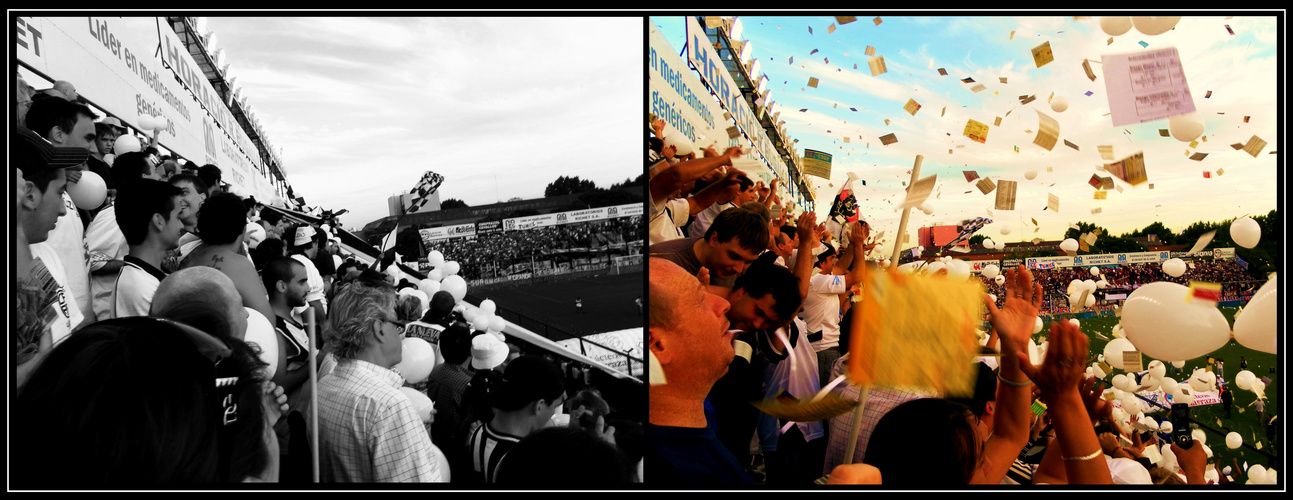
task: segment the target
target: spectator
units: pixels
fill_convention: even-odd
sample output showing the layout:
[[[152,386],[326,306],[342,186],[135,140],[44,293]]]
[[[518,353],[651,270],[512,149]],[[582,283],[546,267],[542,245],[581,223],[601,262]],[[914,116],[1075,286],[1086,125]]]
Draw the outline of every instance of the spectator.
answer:
[[[18,319],[15,350],[18,354],[17,387],[23,387],[27,376],[40,364],[53,344],[67,337],[84,319],[66,288],[68,280],[60,259],[49,245],[42,245],[64,212],[63,195],[67,184],[66,170],[83,163],[89,152],[79,148],[57,148],[28,129],[18,129],[16,141],[17,179],[16,205],[19,261],[17,286],[19,290]]]
[[[388,286],[372,286],[363,282],[354,282],[336,295],[336,314],[330,316],[327,341],[338,360],[336,368],[319,382],[318,387],[321,479],[327,482],[436,482],[442,479],[439,460],[416,409],[399,390],[404,378],[390,368],[401,362],[403,328],[394,320],[394,291]]]
[[[208,188],[208,196],[212,197],[225,192],[222,182],[222,172],[220,168],[213,164],[208,164],[198,168],[197,175]]]
[[[250,252],[258,272],[263,271],[265,265],[271,261],[281,258],[287,257],[286,247],[283,241],[277,238],[268,238]]]
[[[711,276],[710,284],[715,288],[728,289],[733,285],[736,278],[766,248],[768,239],[768,224],[761,216],[736,208],[718,215],[703,237],[695,237],[673,240],[650,246],[648,250],[652,255],[674,262],[693,275],[697,275],[702,267],[707,268]]]
[[[67,81],[60,80],[55,82],[52,88],[42,91],[56,96],[72,102],[77,102],[81,100],[79,95],[73,84]]]
[[[397,295],[396,314],[398,320],[407,323],[417,321],[421,318],[422,314],[421,307],[422,309],[421,300],[417,296],[410,294]]]
[[[926,389],[916,388],[873,386],[868,388],[857,439],[854,444],[853,464],[864,463],[868,445],[879,421],[893,409],[902,404],[917,399],[939,397],[937,393]],[[822,473],[834,477],[833,469],[837,466],[843,464],[848,445],[847,441],[851,431],[856,412],[850,411],[830,419],[827,448]],[[843,383],[841,397],[854,401],[860,400],[861,387]],[[845,373],[849,354],[845,354],[836,362],[832,372],[831,380]]]
[[[536,431],[518,442],[507,454],[507,459],[500,464],[498,475],[498,484],[524,488],[541,488],[568,487],[575,485],[586,487],[614,488],[635,482],[635,474],[632,463],[613,443],[593,433],[578,428],[564,427],[554,427]]]
[[[445,362],[436,365],[429,377],[426,391],[428,396],[435,404],[435,419],[431,425],[431,440],[449,455],[451,464],[455,470],[465,470],[471,462],[463,460],[465,449],[457,432],[462,425],[463,416],[467,413],[463,405],[463,396],[472,377],[472,371],[468,365],[471,358],[471,339],[470,332],[465,325],[455,324],[441,332],[438,345]]]
[[[95,123],[96,138],[87,163],[87,168],[101,177],[109,189],[114,189],[114,182],[111,176],[110,165],[106,163],[105,156],[112,154],[116,138],[125,130],[120,121],[113,117],[106,117],[101,121]]]
[[[112,485],[237,482],[248,480],[276,480],[276,451],[272,440],[267,440],[262,380],[255,373],[263,365],[239,340],[222,340],[183,324],[147,317],[135,317],[100,321],[83,329],[53,352],[18,397],[14,424],[25,431],[13,435],[12,449],[24,459],[14,462],[15,485],[26,488],[102,487]],[[49,467],[53,463],[65,464],[78,472],[71,474],[63,467]]]
[[[727,209],[739,207],[745,203],[757,198],[754,182],[742,174],[737,176],[738,183],[735,193],[726,189],[719,196],[715,203],[709,206],[698,214],[696,214],[694,222],[688,227],[688,234],[692,237],[699,237],[706,234],[707,230],[717,216]]]
[[[667,384],[650,386],[650,410],[647,434],[646,468],[649,472],[648,483],[662,487],[751,484],[752,480],[728,450],[722,446],[707,422],[703,401],[715,382],[722,376],[734,354],[730,344],[732,334],[721,334],[729,325],[724,315],[729,307],[725,300],[706,291],[702,284],[673,262],[652,257],[649,264],[649,322],[648,347],[660,364]],[[691,312],[685,321],[682,316],[684,310]]]
[[[246,255],[242,241],[245,224],[241,200],[234,194],[225,193],[207,198],[198,214],[197,230],[203,243],[192,250],[180,264],[181,268],[200,266],[212,267],[224,273],[232,279],[239,291],[244,306],[258,311],[272,323],[275,317],[262,282],[256,273],[252,262]]]
[[[112,307],[103,319],[119,317],[147,315],[155,292],[166,275],[160,268],[165,252],[177,247],[182,225],[179,217],[181,189],[160,181],[149,179],[140,179],[121,185],[121,198],[114,206],[117,213],[116,221],[129,246],[129,251],[115,284],[112,296]]]
[[[33,97],[36,93],[35,89],[23,79],[20,73],[17,76],[16,96],[17,112],[17,128],[26,128],[26,116],[33,102]]]
[[[826,386],[829,382],[830,369],[842,353],[838,350],[840,330],[839,297],[861,281],[865,255],[876,244],[866,245],[865,241],[869,238],[870,226],[864,222],[855,223],[848,235],[850,239],[849,258],[843,259],[837,258],[833,247],[827,245],[824,251],[817,255],[815,272],[810,279],[802,316],[806,323],[807,337],[816,352],[820,386]]]
[[[289,395],[289,404],[296,408],[303,408],[309,395],[305,382],[309,378],[308,362],[311,346],[306,327],[293,309],[306,304],[305,299],[308,289],[305,266],[293,259],[280,257],[268,262],[261,274],[265,289],[269,290],[268,299],[275,316],[273,320],[278,339],[279,369],[273,379]]]
[[[88,268],[90,272],[90,288],[92,296],[92,309],[97,319],[107,319],[112,317],[112,296],[116,280],[125,262],[124,258],[129,252],[129,244],[121,230],[118,222],[114,199],[108,201],[87,227],[85,239],[89,258]],[[135,182],[141,179],[157,179],[152,164],[141,152],[124,153],[115,160],[112,168],[115,193],[121,187]]]
[[[154,296],[149,312],[151,316],[168,319],[191,325],[201,325],[199,329],[222,340],[246,338],[248,310],[243,307],[235,286],[229,278],[215,269],[207,267],[195,267],[173,273],[161,281]],[[269,380],[274,374],[268,373],[262,378]]]
[[[180,246],[174,255],[178,261],[184,258],[201,243],[201,239],[196,232],[197,228],[198,215],[207,197],[207,187],[197,176],[190,174],[181,174],[171,177],[169,182],[173,185],[180,188],[182,193],[181,200],[181,219],[185,227],[185,234],[181,237]]]
[[[58,223],[45,241],[35,245],[50,248],[61,262],[67,280],[65,287],[72,298],[82,318],[95,318],[92,307],[84,237],[87,220],[82,218],[70,196],[64,192],[62,196],[66,211],[60,215]],[[26,127],[58,147],[84,149],[88,152],[94,145],[95,131],[93,122],[97,117],[87,106],[59,99],[48,98],[34,101],[26,116]],[[67,183],[74,184],[78,182],[85,167],[83,163],[66,171]]]
[[[299,226],[296,231],[293,242],[289,249],[291,257],[304,265],[306,269],[309,283],[309,292],[306,298],[309,307],[313,307],[317,318],[321,319],[327,316],[326,301],[324,294],[324,282],[313,262],[318,250],[318,246],[314,238],[315,228],[308,226]],[[295,311],[299,314],[303,312],[304,307],[300,307]]]
[[[468,437],[468,448],[473,458],[473,472],[487,483],[497,483],[499,464],[504,461],[511,448],[523,438],[547,425],[557,409],[561,407],[564,391],[564,386],[560,369],[552,363],[539,356],[523,356],[508,364],[503,377],[494,381],[490,388],[489,401],[493,411],[493,418],[475,429]]]

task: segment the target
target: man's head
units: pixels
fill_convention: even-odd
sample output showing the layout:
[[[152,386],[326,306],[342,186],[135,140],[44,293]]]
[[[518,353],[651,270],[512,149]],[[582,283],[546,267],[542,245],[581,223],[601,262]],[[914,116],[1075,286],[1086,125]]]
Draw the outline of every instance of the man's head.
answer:
[[[69,82],[60,80],[55,82],[52,88],[62,94],[68,101],[78,101],[80,97],[74,85]]]
[[[19,129],[15,140],[18,169],[23,175],[23,185],[18,191],[18,220],[29,243],[33,244],[46,241],[49,233],[55,226],[59,217],[66,213],[63,197],[67,183],[66,169],[83,164],[88,156],[88,151],[74,148],[59,148],[30,130]]]
[[[266,207],[260,209],[259,214],[260,220],[259,222],[265,230],[268,238],[269,237],[282,239],[285,231],[291,223],[277,211]]]
[[[176,271],[162,280],[154,295],[150,310],[150,316],[162,317],[194,325],[203,325],[206,331],[214,333],[226,333],[231,337],[243,339],[247,329],[247,310],[243,307],[241,297],[232,279],[219,270],[206,266],[195,266]]]
[[[704,235],[705,247],[704,255],[698,255],[702,263],[718,279],[731,279],[739,275],[749,263],[755,260],[765,249],[769,240],[768,233],[768,222],[760,216],[739,208],[729,208],[718,215]]]
[[[663,387],[692,399],[703,399],[715,382],[725,374],[734,354],[732,343],[733,335],[728,333],[729,320],[724,316],[729,309],[728,302],[716,295],[708,293],[699,280],[672,262],[652,257],[649,261],[649,324],[648,347],[660,363],[669,384],[662,386],[653,386],[652,390]]]
[[[22,78],[21,73],[17,77],[17,86],[16,90],[17,104],[17,123],[21,126],[25,126],[25,122],[26,115],[33,102],[33,97],[36,93],[35,89]]]
[[[453,324],[447,328],[441,333],[440,340],[441,353],[447,363],[454,365],[465,366],[465,363],[470,359],[472,336],[469,328],[461,324]]]
[[[180,190],[172,185],[151,179],[137,179],[120,184],[115,205],[116,221],[129,246],[138,246],[154,240],[166,251],[176,247],[183,228],[179,215],[180,211]]]
[[[741,176],[739,180],[737,197],[732,202],[739,207],[750,202],[758,202],[759,194],[754,182],[747,177]]]
[[[317,257],[318,249],[317,242],[314,235],[315,231],[313,227],[306,225],[302,225],[296,229],[292,242],[291,251],[292,254],[302,254],[312,260]]]
[[[181,190],[181,213],[180,217],[186,230],[192,232],[196,227],[199,213],[207,195],[206,185],[196,176],[187,174],[180,174],[171,177],[169,181],[171,185],[175,186]]]
[[[564,378],[559,367],[542,357],[534,355],[523,355],[509,361],[503,369],[504,379],[500,386],[491,389],[489,397],[491,406],[497,411],[518,414],[528,421],[530,431],[541,429],[550,421],[555,412],[561,405],[564,392]]]
[[[110,169],[109,187],[114,189],[138,179],[148,179],[159,180],[151,160],[141,152],[132,152],[120,155],[114,161]]]
[[[795,226],[787,225],[779,227],[778,236],[779,238],[776,244],[775,252],[781,257],[789,259],[793,252],[799,245],[798,235]]]
[[[67,101],[62,99],[40,99],[33,103],[26,117],[26,126],[58,147],[82,148],[89,152],[95,145],[96,132],[94,122],[97,117],[86,105]]]
[[[775,264],[769,259],[759,259],[746,270],[736,281],[729,299],[730,308],[726,314],[732,328],[749,331],[775,328],[784,324],[791,319],[802,303],[798,285],[798,280],[791,271]]]
[[[94,142],[95,148],[95,152],[100,156],[112,153],[115,141],[119,135],[118,130],[111,124],[106,121],[94,123],[96,133],[96,137]]]
[[[222,172],[220,168],[213,164],[207,164],[198,168],[198,176],[208,188],[209,193],[213,195],[222,191],[220,184],[222,179]]]
[[[310,289],[308,283],[308,275],[305,266],[297,260],[285,257],[279,257],[271,260],[265,265],[262,271],[262,280],[271,303],[276,303],[281,300],[289,307],[301,307],[307,305],[306,297]]]
[[[832,245],[826,244],[824,250],[816,256],[816,267],[824,273],[829,273],[838,260],[838,255]]]
[[[241,242],[247,222],[241,200],[237,195],[230,193],[221,193],[207,198],[198,214],[197,231],[204,243],[211,245],[222,245]]]
[[[984,440],[993,433],[994,428],[995,406],[997,383],[995,372],[985,363],[978,361],[975,365],[977,378],[973,395],[969,398],[947,398],[948,400],[966,405],[972,411],[980,438]]]
[[[328,320],[329,327],[325,331],[327,342],[334,344],[333,352],[338,358],[355,359],[362,357],[386,368],[393,367],[402,360],[402,349],[403,329],[395,317],[395,292],[392,287],[359,280],[350,284],[337,293],[330,305]]]
[[[169,181],[170,178],[180,173],[180,164],[173,159],[165,159],[156,169],[159,180],[165,181]]]

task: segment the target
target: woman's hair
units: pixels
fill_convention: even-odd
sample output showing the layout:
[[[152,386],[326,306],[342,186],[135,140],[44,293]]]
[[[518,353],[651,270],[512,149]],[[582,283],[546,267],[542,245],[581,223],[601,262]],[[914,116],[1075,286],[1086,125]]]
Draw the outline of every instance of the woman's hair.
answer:
[[[207,199],[198,214],[197,230],[203,242],[212,245],[219,245],[231,243],[244,233],[247,225],[246,211],[243,207],[242,199],[235,194],[224,192]]]
[[[398,297],[395,311],[399,321],[408,322],[420,321],[422,315],[421,312],[422,304],[421,299],[414,295],[404,295]]]
[[[536,355],[520,356],[508,364],[501,380],[496,380],[489,388],[489,402],[491,407],[504,411],[513,411],[518,410],[533,402],[541,399],[546,402],[553,402],[564,393],[564,378],[560,370],[554,363]]]
[[[880,419],[871,435],[863,462],[879,468],[887,486],[932,488],[957,487],[969,484],[979,463],[982,453],[971,411],[966,405],[936,398],[928,398],[909,401],[892,409]]]
[[[530,433],[513,447],[499,466],[497,479],[500,484],[529,487],[566,487],[577,483],[587,487],[622,485],[634,482],[635,476],[634,465],[617,447],[586,431],[564,427],[549,427]]]
[[[365,346],[371,323],[380,320],[395,321],[388,311],[393,310],[396,300],[394,289],[387,285],[358,280],[350,283],[337,292],[330,306],[325,337],[334,347],[334,355],[340,358],[353,359]]]
[[[217,345],[219,341],[175,322],[147,317],[131,317],[101,321],[85,327],[53,349],[18,396],[13,415],[11,450],[18,459],[12,463],[15,485],[38,486],[236,482],[264,472],[270,463],[264,440],[263,385],[257,373],[264,365],[247,345],[233,338],[224,341],[222,354],[205,355],[197,345]],[[223,355],[217,363],[209,356]]]
[[[1188,483],[1183,480],[1174,472],[1164,467],[1156,467],[1149,469],[1149,474],[1154,484],[1159,485],[1185,485]]]

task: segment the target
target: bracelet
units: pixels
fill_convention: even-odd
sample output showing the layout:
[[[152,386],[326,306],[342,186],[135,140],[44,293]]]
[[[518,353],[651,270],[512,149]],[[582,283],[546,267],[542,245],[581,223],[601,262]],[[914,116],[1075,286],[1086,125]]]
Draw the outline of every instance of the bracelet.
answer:
[[[1001,382],[1006,384],[1010,386],[1019,387],[1026,387],[1032,384],[1031,380],[1027,380],[1027,379],[1023,382],[1018,382],[1012,381],[1005,379],[997,372],[997,377]]]
[[[1062,457],[1062,461],[1084,461],[1093,459],[1099,456],[1103,453],[1102,449],[1098,449],[1089,455],[1081,457]]]

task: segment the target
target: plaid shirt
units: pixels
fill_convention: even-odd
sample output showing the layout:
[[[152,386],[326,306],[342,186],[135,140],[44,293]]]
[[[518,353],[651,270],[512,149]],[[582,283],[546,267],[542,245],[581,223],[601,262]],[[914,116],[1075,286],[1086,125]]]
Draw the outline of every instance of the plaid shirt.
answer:
[[[441,447],[452,447],[458,442],[455,431],[461,423],[465,410],[462,406],[463,395],[472,377],[471,370],[458,365],[450,364],[446,362],[435,367],[430,375],[430,380],[427,386],[427,394],[434,403],[436,413],[432,428],[432,441]]]
[[[868,392],[863,411],[861,427],[858,436],[852,463],[862,463],[869,443],[869,438],[879,420],[892,409],[908,401],[922,398],[939,397],[936,393],[927,390],[872,386]],[[844,457],[847,450],[847,441],[853,422],[855,411],[849,411],[830,420],[830,428],[823,473],[827,476],[836,466],[844,463]],[[860,388],[846,384],[840,384],[843,389],[842,396],[853,401],[859,400]],[[835,364],[832,371],[832,380],[844,372],[848,357],[844,355]]]
[[[396,372],[361,360],[340,359],[335,369],[318,383],[320,475],[323,482],[439,482],[443,480],[438,457],[420,417],[406,396],[398,390],[404,379]]]

